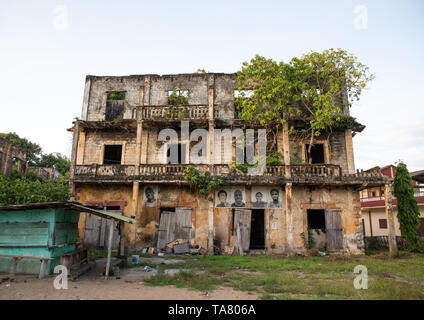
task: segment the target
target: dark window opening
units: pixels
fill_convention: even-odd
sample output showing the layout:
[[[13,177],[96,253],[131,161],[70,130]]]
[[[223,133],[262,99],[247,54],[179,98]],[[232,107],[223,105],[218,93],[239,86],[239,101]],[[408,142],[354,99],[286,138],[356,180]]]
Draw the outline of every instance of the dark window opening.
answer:
[[[175,207],[161,207],[160,210],[161,213],[165,211],[168,212],[174,212],[176,211]]]
[[[121,211],[121,207],[119,206],[107,206],[106,209],[108,211]]]
[[[103,164],[121,164],[122,150],[122,145],[105,145],[104,147],[104,151]]]
[[[125,95],[125,91],[115,91],[111,92],[107,92],[107,99],[106,103],[105,120],[108,121],[115,121],[121,118],[122,120],[124,109]]]
[[[184,144],[177,144],[179,145],[174,144],[170,144],[168,145],[167,154],[167,164],[185,164],[186,162],[186,145]],[[175,153],[171,157],[171,152]]]
[[[265,247],[265,238],[264,213],[264,209],[253,209],[252,211],[251,218],[251,222],[250,245],[250,249],[264,249]]]
[[[387,219],[379,219],[379,225],[380,229],[387,229]]]
[[[305,144],[306,160],[307,163],[317,164],[321,164],[325,163],[324,150],[324,145],[322,144],[316,144],[312,145],[310,154],[309,151],[309,144]]]
[[[307,216],[308,228],[315,229],[320,229],[324,231],[325,231],[326,226],[325,225],[325,210],[320,210],[322,209],[316,210],[312,209],[308,209],[307,212]]]

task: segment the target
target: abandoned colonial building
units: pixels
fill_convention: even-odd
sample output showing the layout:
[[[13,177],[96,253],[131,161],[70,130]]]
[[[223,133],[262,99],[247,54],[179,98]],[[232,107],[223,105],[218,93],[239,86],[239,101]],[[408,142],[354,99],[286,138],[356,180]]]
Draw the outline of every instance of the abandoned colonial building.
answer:
[[[239,119],[234,97],[237,93],[237,74],[197,73],[171,75],[86,76],[85,88],[81,119],[73,122],[73,145],[70,177],[73,191],[78,201],[88,206],[98,206],[137,218],[137,223],[125,230],[125,243],[128,248],[137,250],[147,246],[153,246],[160,249],[175,239],[186,239],[211,254],[217,249],[240,248],[244,251],[264,250],[268,253],[305,253],[308,233],[312,229],[317,247],[328,251],[355,254],[363,253],[363,237],[359,191],[367,187],[379,187],[387,183],[387,179],[378,172],[355,172],[352,137],[365,127],[358,124],[318,136],[309,152],[310,139],[300,140],[288,132],[288,127],[301,125],[302,119],[291,120],[286,126],[276,126],[273,132],[274,150],[282,154],[280,164],[268,165],[260,175],[251,175],[233,162],[237,152],[235,137],[231,138],[231,145],[229,149],[214,138],[219,130],[245,130],[252,127],[244,120]],[[104,246],[106,228],[95,217],[82,213],[79,223],[79,232],[87,246]],[[218,189],[201,195],[198,188],[185,179],[188,164],[202,175],[208,172],[214,177],[221,177],[222,183]],[[191,152],[199,141],[196,133],[200,128],[207,131],[207,150],[198,161],[193,161]],[[176,136],[163,138],[163,129],[172,129]],[[175,161],[170,160],[170,150],[177,154]],[[255,155],[259,146],[256,141]]]
[[[25,150],[15,145],[6,139],[0,138],[0,173],[4,175],[9,175],[12,173],[12,169],[15,164],[17,164],[17,168],[19,173],[23,174],[26,170],[26,155]]]

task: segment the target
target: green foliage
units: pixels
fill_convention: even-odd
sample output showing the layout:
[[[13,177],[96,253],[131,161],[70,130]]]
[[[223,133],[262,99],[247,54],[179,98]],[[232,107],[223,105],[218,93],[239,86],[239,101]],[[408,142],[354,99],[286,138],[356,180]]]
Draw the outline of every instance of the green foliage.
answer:
[[[207,73],[207,71],[206,70],[202,68],[198,68],[196,72],[197,73]]]
[[[204,196],[208,195],[210,191],[219,189],[218,188],[222,185],[223,181],[221,177],[212,176],[207,170],[204,175],[201,175],[199,171],[194,168],[193,166],[189,165],[184,171],[184,175],[185,180],[199,189],[199,194]],[[211,198],[208,199],[211,201]]]
[[[336,114],[331,116],[330,121],[328,124],[329,127],[336,129],[346,129],[351,128],[355,121],[355,118],[345,114]]]
[[[409,251],[420,251],[424,252],[424,247],[417,234],[417,231],[420,225],[420,220],[419,218],[420,214],[416,200],[414,196],[414,192],[412,184],[412,179],[407,169],[407,165],[400,161],[396,169],[396,173],[393,184],[394,190],[394,194],[397,198],[398,216],[399,223],[402,236],[407,240]]]
[[[125,100],[125,91],[113,91],[111,92],[107,92],[107,100]]]
[[[48,154],[42,154],[41,159],[37,161],[37,163],[33,166],[38,167],[42,167],[51,168],[55,167],[62,175],[65,175],[70,169],[70,160],[66,156],[59,153],[52,153]]]
[[[358,61],[356,57],[340,49],[336,50],[330,49],[321,53],[313,52],[303,55],[299,58],[294,58],[288,63],[278,62],[256,55],[249,63],[244,62],[242,68],[238,73],[238,88],[241,93],[236,102],[241,108],[240,117],[251,122],[255,122],[264,126],[278,123],[283,124],[291,117],[301,117],[307,119],[312,136],[319,136],[323,130],[334,124],[334,117],[341,114],[346,109],[350,107],[352,102],[358,100],[363,89],[374,76],[370,74],[367,67]],[[246,88],[251,88],[254,95],[248,97],[241,91]],[[342,99],[346,93],[349,99]]]
[[[175,106],[182,105],[187,105],[188,103],[188,99],[184,95],[180,94],[181,92],[177,90],[175,90],[169,95],[168,100],[168,104],[171,105]]]
[[[3,206],[17,204],[23,204],[56,201],[64,201],[70,198],[69,188],[67,182],[63,179],[43,181],[32,176],[8,177],[0,174],[0,206]]]
[[[41,147],[37,144],[31,142],[25,138],[23,138],[19,137],[16,133],[12,132],[8,133],[0,133],[0,137],[5,139],[11,142],[15,145],[23,149],[26,153],[26,158],[28,161],[28,166],[32,166],[36,164],[42,151]]]
[[[114,119],[113,120],[112,122],[115,124],[119,124],[121,123],[123,119],[123,115],[121,114]]]
[[[305,249],[310,250],[308,249],[312,249],[315,245],[315,241],[313,235],[312,230],[309,226],[308,230],[308,234],[307,239],[304,232],[301,233],[301,238],[302,238]]]

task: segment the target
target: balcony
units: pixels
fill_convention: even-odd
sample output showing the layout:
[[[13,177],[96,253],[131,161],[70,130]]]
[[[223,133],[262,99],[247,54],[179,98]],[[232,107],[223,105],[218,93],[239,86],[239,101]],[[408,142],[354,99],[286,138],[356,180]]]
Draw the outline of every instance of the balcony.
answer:
[[[234,184],[240,183],[249,184],[263,183],[264,184],[282,184],[289,182],[307,184],[334,184],[338,185],[349,184],[354,184],[359,185],[364,183],[380,185],[386,181],[384,176],[379,173],[370,173],[358,172],[354,174],[342,174],[342,170],[340,166],[332,164],[321,164],[311,165],[307,164],[284,166],[285,165],[273,166],[266,166],[265,171],[262,175],[251,175],[246,172],[240,171],[233,166],[224,164],[214,165],[201,164],[193,166],[201,172],[209,171],[213,175],[222,177],[225,183]],[[91,165],[77,165],[75,169],[75,174],[73,180],[76,182],[118,182],[145,181],[153,181],[163,183],[184,182],[184,169],[188,166],[184,164],[142,164],[137,168],[133,165],[104,165],[95,164]],[[292,177],[287,178],[288,171]]]
[[[204,105],[177,106],[170,106],[167,105],[163,106],[146,106],[142,108],[142,119],[147,120],[181,120],[185,119],[196,120],[207,120],[209,113],[209,107]],[[216,110],[214,116],[218,116]]]

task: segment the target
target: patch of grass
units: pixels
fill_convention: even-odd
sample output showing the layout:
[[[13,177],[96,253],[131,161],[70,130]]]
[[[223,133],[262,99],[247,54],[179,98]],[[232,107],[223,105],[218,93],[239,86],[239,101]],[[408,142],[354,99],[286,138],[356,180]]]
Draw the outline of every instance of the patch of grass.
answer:
[[[264,256],[170,256],[166,258],[184,259],[185,263],[166,265],[155,265],[159,270],[159,274],[145,281],[151,285],[172,285],[204,291],[211,290],[218,285],[227,286],[238,290],[258,293],[261,298],[266,299],[424,299],[424,254],[416,254],[400,252],[396,257],[390,257],[386,252],[360,256],[342,257],[309,257],[297,256],[289,258],[279,258]],[[368,290],[358,290],[354,288],[353,281],[356,275],[353,271],[356,265],[363,265],[368,269]],[[183,268],[191,271],[187,273],[181,273],[175,276],[164,276],[162,271],[168,268]]]

